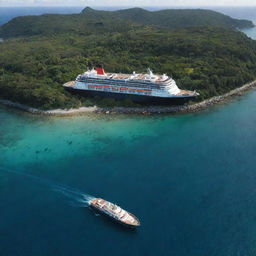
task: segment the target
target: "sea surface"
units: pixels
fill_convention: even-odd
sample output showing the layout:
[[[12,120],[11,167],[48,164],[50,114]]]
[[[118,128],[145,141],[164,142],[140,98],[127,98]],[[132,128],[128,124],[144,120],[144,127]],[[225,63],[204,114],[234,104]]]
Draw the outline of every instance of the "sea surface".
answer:
[[[119,115],[94,115],[71,117],[45,117],[28,114],[1,106],[0,111],[0,255],[7,256],[66,256],[99,255],[128,256],[155,255],[192,256],[256,256],[256,171],[255,167],[256,145],[256,90],[252,90],[245,95],[226,104],[217,106],[197,114],[137,116]],[[131,230],[119,225],[104,217],[94,213],[88,206],[87,200],[92,197],[101,197],[118,204],[138,216],[142,224],[137,230]]]

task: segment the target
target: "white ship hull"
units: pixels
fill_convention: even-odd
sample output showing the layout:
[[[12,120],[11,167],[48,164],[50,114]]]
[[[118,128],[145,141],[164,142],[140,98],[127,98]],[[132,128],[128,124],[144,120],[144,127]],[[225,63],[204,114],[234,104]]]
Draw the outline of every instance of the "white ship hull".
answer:
[[[65,87],[66,89],[72,93],[77,94],[84,96],[96,97],[107,98],[111,98],[119,100],[123,100],[128,99],[134,102],[148,104],[163,104],[167,104],[178,105],[183,104],[195,98],[195,96],[184,95],[167,97],[155,96],[144,95],[132,94],[115,92],[97,91],[82,89],[78,89],[71,87]]]
[[[78,76],[75,81],[64,84],[65,88],[73,92],[90,96],[95,96],[119,99],[129,99],[135,102],[154,104],[182,104],[196,97],[198,93],[186,90],[180,90],[173,79],[165,74],[161,75],[154,75],[150,69],[148,74],[136,74],[134,71],[132,75],[127,74],[107,73],[106,74],[103,68],[97,68],[96,70],[92,69]]]

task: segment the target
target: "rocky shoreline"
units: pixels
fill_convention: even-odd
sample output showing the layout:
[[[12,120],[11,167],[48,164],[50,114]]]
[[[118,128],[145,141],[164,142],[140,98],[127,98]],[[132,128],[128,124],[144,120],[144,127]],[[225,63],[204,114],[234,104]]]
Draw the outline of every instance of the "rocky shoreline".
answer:
[[[0,99],[0,104],[2,104],[10,107],[17,108],[30,113],[35,114],[51,116],[62,116],[75,115],[87,113],[94,113],[117,114],[144,114],[177,113],[188,113],[197,112],[208,108],[212,106],[217,104],[222,103],[235,96],[241,96],[245,92],[252,88],[256,88],[256,79],[255,81],[248,83],[241,87],[235,89],[225,94],[220,96],[216,96],[198,103],[193,104],[189,105],[173,106],[157,106],[135,107],[117,107],[101,108],[96,106],[90,107],[83,107],[72,109],[62,109],[46,110],[42,110],[35,108],[30,107],[23,104],[17,103],[7,100]]]

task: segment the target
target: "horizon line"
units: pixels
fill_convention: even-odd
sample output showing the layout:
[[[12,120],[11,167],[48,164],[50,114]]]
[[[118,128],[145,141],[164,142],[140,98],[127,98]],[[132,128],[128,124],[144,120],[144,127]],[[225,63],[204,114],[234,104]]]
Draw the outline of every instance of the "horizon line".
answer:
[[[192,7],[196,8],[201,7],[234,7],[232,8],[240,7],[247,8],[256,7],[256,5],[142,5],[138,6],[134,5],[118,5],[120,6],[114,5],[90,5],[92,6],[86,5],[35,5],[37,4],[33,5],[1,5],[0,3],[0,7],[25,7],[23,8],[30,7],[82,7],[87,8],[85,7],[97,8],[102,7],[107,8],[105,7],[120,8],[118,7],[125,8],[135,8],[154,7],[164,8],[181,7]]]

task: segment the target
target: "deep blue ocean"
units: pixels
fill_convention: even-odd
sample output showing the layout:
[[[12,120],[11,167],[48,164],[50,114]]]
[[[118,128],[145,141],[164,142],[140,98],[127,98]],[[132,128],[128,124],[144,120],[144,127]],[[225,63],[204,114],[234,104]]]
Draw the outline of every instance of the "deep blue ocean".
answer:
[[[141,256],[171,255],[176,256],[256,256],[256,174],[255,167],[256,145],[256,90],[252,90],[245,95],[230,102],[195,114],[149,116],[105,115],[92,115],[72,117],[45,117],[32,115],[0,106],[0,256],[82,256],[86,255]],[[130,230],[96,214],[86,206],[88,195],[101,197],[116,203],[138,216],[142,224],[137,230]],[[0,8],[1,20],[5,22],[15,15],[39,14],[40,10],[25,8],[20,9]],[[235,17],[249,18],[256,21],[256,12],[245,8],[226,8],[225,12]],[[79,12],[81,8],[70,9],[62,8],[46,10],[57,13]],[[245,31],[252,37],[256,36],[255,29]]]

